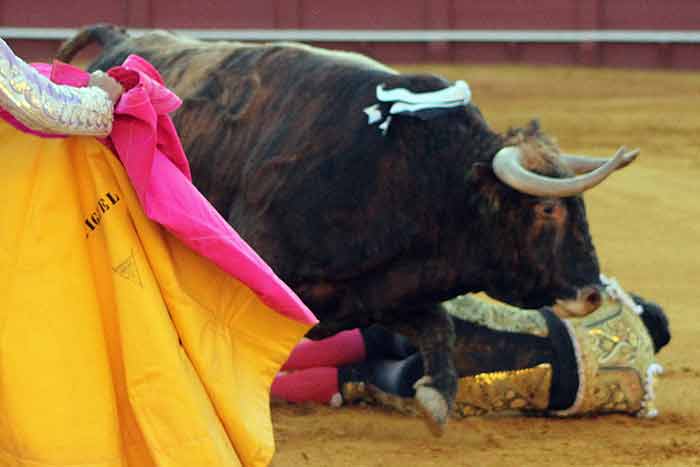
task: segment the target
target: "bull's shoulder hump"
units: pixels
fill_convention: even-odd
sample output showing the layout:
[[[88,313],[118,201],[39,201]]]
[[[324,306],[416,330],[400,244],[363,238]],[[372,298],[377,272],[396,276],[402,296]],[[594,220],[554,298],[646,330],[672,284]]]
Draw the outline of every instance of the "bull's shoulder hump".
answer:
[[[399,74],[396,70],[371,58],[361,54],[353,52],[320,48],[301,43],[293,42],[281,42],[273,44],[282,47],[286,47],[306,52],[311,55],[333,60],[345,64],[378,71],[381,71],[392,74]]]
[[[222,58],[229,54],[241,51],[250,51],[274,48],[279,49],[290,49],[306,53],[313,56],[344,64],[350,66],[393,74],[399,73],[392,68],[364,55],[354,52],[326,49],[295,42],[272,42],[266,43],[227,41],[204,41],[183,35],[173,33],[163,30],[156,30],[135,38],[134,42],[136,49],[145,50],[150,50],[166,54],[174,54],[188,51],[198,54],[207,55],[211,58],[218,57]]]
[[[200,52],[209,51],[216,53],[225,53],[234,51],[237,49],[245,46],[245,44],[237,41],[204,41],[182,34],[176,34],[163,30],[155,30],[139,36],[136,36],[133,40],[136,49],[157,50],[163,53],[175,53],[188,50]]]

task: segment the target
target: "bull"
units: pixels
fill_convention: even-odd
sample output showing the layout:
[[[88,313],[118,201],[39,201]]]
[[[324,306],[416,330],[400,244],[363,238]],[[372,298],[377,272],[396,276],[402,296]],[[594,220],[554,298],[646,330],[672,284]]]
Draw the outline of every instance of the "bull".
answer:
[[[195,185],[238,232],[296,292],[321,321],[308,335],[316,339],[344,329],[378,324],[411,337],[421,351],[427,376],[416,389],[416,399],[438,429],[445,423],[456,393],[457,379],[451,355],[455,332],[440,303],[461,294],[481,291],[513,305],[536,308],[576,294],[576,290],[599,282],[599,262],[590,236],[582,194],[636,157],[637,152],[618,151],[614,158],[602,160],[563,155],[536,123],[501,135],[491,129],[474,103],[390,116],[382,130],[367,122],[368,109],[387,114],[387,103],[378,102],[379,91],[422,97],[454,87],[438,75],[402,74],[362,55],[331,51],[295,43],[252,44],[233,42],[203,42],[160,31],[135,37],[109,24],[85,28],[63,45],[56,58],[67,62],[90,42],[101,43],[102,52],[88,68],[106,70],[135,53],[150,61],[184,102],[173,118],[190,162]]]

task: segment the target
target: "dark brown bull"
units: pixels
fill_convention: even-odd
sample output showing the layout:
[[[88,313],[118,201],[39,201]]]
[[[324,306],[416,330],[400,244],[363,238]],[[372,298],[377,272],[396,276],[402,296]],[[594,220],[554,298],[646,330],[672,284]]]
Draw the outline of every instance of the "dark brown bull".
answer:
[[[88,43],[98,41],[105,49],[89,69],[107,69],[122,62],[130,54],[139,54],[154,64],[184,104],[173,116],[191,165],[195,184],[218,210],[312,309],[322,323],[308,334],[314,339],[344,329],[378,323],[412,336],[422,352],[429,380],[415,394],[434,421],[443,424],[456,392],[456,377],[450,351],[455,334],[439,303],[458,294],[479,291],[518,306],[537,307],[553,303],[556,297],[573,296],[577,288],[599,282],[599,266],[589,232],[581,192],[595,185],[620,166],[632,160],[635,154],[620,155],[607,163],[582,159],[567,161],[536,125],[503,136],[491,130],[474,104],[444,110],[426,120],[395,115],[386,135],[369,125],[363,109],[376,103],[375,88],[383,83],[387,89],[406,88],[416,93],[443,89],[451,84],[436,76],[400,74],[366,57],[294,44],[205,43],[158,31],[134,38],[114,27],[99,25],[85,29],[63,46],[58,58],[67,61]]]

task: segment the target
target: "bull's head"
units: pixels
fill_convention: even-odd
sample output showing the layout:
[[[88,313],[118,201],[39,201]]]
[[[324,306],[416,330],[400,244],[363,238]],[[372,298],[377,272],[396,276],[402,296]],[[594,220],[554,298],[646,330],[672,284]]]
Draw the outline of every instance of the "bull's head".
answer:
[[[585,286],[599,284],[599,265],[589,230],[582,193],[600,183],[614,171],[630,163],[637,156],[638,151],[628,152],[622,147],[612,159],[599,159],[562,155],[556,145],[540,131],[537,123],[533,122],[528,128],[512,131],[505,137],[505,145],[495,156],[490,166],[479,164],[473,167],[472,176],[477,185],[480,225],[488,254],[484,291],[495,298],[523,307],[538,307],[552,304],[557,297],[574,297],[577,290]]]

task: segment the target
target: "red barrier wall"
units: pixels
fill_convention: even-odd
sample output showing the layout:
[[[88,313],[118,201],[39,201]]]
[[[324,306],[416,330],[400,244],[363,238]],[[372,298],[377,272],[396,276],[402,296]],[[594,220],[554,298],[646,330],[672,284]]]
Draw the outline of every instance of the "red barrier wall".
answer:
[[[332,0],[71,0],[70,4],[54,0],[0,0],[0,25],[16,27],[74,27],[104,21],[134,27],[221,29],[251,28],[274,29],[472,29],[582,30],[603,29],[644,30],[700,30],[700,0]],[[497,43],[347,43],[321,45],[360,51],[389,62],[436,62],[574,64],[634,67],[700,68],[700,44],[629,44],[595,43],[573,44]],[[56,48],[56,42],[24,41],[13,42],[19,53],[44,59]]]

